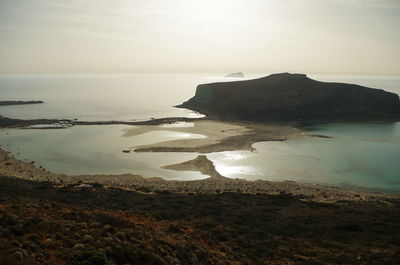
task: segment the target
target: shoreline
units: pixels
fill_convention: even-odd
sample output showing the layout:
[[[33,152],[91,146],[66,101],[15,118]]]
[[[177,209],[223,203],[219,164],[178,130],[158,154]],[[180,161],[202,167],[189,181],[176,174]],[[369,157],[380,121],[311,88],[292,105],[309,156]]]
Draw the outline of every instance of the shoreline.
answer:
[[[146,178],[142,176],[132,174],[110,175],[105,174],[99,175],[69,175],[52,173],[43,168],[36,167],[34,162],[26,162],[15,159],[11,153],[0,148],[0,176],[42,182],[49,182],[58,187],[74,186],[78,187],[82,184],[87,184],[91,187],[98,185],[113,188],[118,188],[149,193],[165,192],[180,193],[210,194],[225,193],[262,194],[272,195],[287,194],[300,197],[304,200],[308,201],[325,202],[350,201],[377,201],[389,204],[391,199],[400,199],[400,194],[383,193],[380,191],[367,191],[363,189],[349,188],[340,187],[316,184],[310,184],[291,181],[282,181],[282,182],[259,180],[251,181],[240,179],[232,179],[221,176],[219,177],[212,176],[207,179],[182,181],[176,180],[167,180],[152,177]]]
[[[38,104],[42,104],[45,102],[41,100],[31,100],[27,101],[19,100],[7,100],[5,101],[0,101],[0,106],[4,106],[19,105],[27,105]]]
[[[58,128],[55,126],[65,126],[59,128],[67,128],[72,126],[83,125],[155,125],[170,124],[178,122],[190,122],[202,120],[210,120],[206,117],[200,118],[176,117],[171,117],[152,119],[141,121],[113,121],[115,120],[107,121],[81,121],[73,119],[33,119],[27,120],[4,117],[0,115],[0,128],[23,128],[28,126],[37,125],[47,125],[45,126],[25,129],[53,129]]]
[[[111,187],[155,192],[160,191],[192,193],[210,193],[227,192],[256,194],[260,193],[273,195],[287,193],[298,196],[303,196],[310,200],[325,202],[344,200],[358,201],[366,199],[379,200],[390,197],[400,198],[399,192],[393,190],[371,189],[361,187],[333,186],[322,184],[304,183],[286,180],[282,181],[276,181],[233,179],[222,176],[217,178],[212,176],[220,173],[203,169],[207,166],[197,164],[195,170],[212,177],[200,180],[167,180],[156,177],[145,177],[133,174],[126,174],[72,175],[52,173],[41,167],[37,168],[33,162],[26,162],[15,159],[11,153],[0,148],[0,161],[4,162],[0,165],[0,175],[28,180],[52,182],[56,185],[76,185],[80,183],[99,184]],[[83,121],[59,119],[19,120],[7,118],[0,116],[0,128],[18,128],[38,124],[70,124],[67,128],[72,126],[87,125],[135,125],[144,127],[128,129],[127,136],[133,136],[158,129],[207,135],[204,139],[175,140],[162,142],[150,145],[131,147],[136,152],[187,152],[206,153],[237,150],[253,151],[252,143],[267,141],[281,141],[301,137],[332,138],[328,136],[315,134],[308,134],[289,123],[276,123],[230,122],[214,120],[208,117],[198,118],[174,117],[129,122],[119,121]],[[185,161],[179,164],[163,166],[164,169],[192,171],[197,158],[193,161]],[[163,127],[159,125],[171,125],[180,122],[192,122],[202,125],[190,127]],[[3,120],[11,121],[12,126],[4,126]],[[56,127],[43,127],[34,129],[63,129]],[[221,133],[224,129],[231,133]]]
[[[206,136],[205,138],[195,139],[182,139],[166,141],[148,145],[143,145],[135,146],[131,148],[134,152],[176,152],[207,153],[242,150],[251,151],[255,150],[252,146],[255,142],[272,141],[284,141],[297,138],[310,136],[321,137],[317,135],[309,135],[298,129],[293,127],[281,125],[269,124],[241,123],[226,122],[209,120],[202,120],[193,122],[193,126],[189,127],[176,127],[168,128],[150,125],[128,129],[123,133],[125,137],[135,136],[149,132],[158,131],[171,131],[181,133],[186,133]]]
[[[316,124],[339,123],[393,123],[400,122],[400,119],[362,120],[356,120],[352,121],[344,120],[326,121],[328,120],[292,121],[274,121],[272,120],[268,122],[252,122],[240,120],[235,121],[231,120],[221,120],[211,116],[207,116],[199,118],[179,117],[152,118],[147,120],[135,121],[121,121],[117,120],[93,121],[82,121],[75,119],[47,119],[43,118],[37,119],[21,119],[5,117],[0,114],[0,128],[22,128],[34,125],[53,125],[53,127],[47,126],[26,129],[54,129],[54,126],[61,125],[75,126],[80,125],[157,125],[170,124],[180,122],[192,122],[206,120],[220,122],[245,124],[262,125],[268,125],[268,124],[298,128],[308,127]]]

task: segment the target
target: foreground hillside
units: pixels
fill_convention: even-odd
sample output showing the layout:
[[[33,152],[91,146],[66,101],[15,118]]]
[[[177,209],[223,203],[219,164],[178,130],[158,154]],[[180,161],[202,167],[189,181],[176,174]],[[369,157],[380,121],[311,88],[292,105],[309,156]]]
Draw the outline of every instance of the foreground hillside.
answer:
[[[224,82],[199,85],[193,98],[178,106],[198,111],[214,118],[226,120],[234,120],[264,122],[273,121],[316,121],[320,122],[335,121],[367,121],[400,120],[400,100],[397,94],[352,84],[320,82],[309,78],[303,74],[295,74],[284,73],[280,74],[273,74],[259,79],[231,82]]]
[[[92,188],[79,187],[75,185],[59,186],[46,182],[36,182],[1,176],[0,181],[0,264],[214,264],[396,264],[400,259],[400,201],[395,199],[365,202],[359,201],[338,201],[334,203],[322,203],[306,201],[304,196],[295,196],[283,193],[278,195],[227,193],[204,194],[136,191],[96,186]]]

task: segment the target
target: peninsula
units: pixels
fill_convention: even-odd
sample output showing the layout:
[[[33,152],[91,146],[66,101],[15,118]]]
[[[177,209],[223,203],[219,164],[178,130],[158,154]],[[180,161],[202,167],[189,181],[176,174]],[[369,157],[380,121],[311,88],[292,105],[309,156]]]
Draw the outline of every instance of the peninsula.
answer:
[[[20,160],[0,146],[0,264],[233,264],[377,264],[382,260],[393,265],[398,259],[400,238],[397,232],[400,216],[400,195],[361,189],[282,181],[231,179],[224,176],[208,158],[207,153],[234,150],[253,150],[252,143],[262,141],[283,141],[300,137],[328,137],[321,135],[310,135],[284,122],[271,122],[258,116],[240,116],[238,111],[222,115],[223,108],[217,104],[215,109],[206,104],[202,112],[210,116],[201,119],[173,117],[140,121],[86,121],[59,119],[20,120],[0,116],[0,128],[20,127],[34,129],[68,128],[72,126],[109,125],[123,124],[133,126],[123,130],[123,137],[134,136],[154,131],[171,131],[202,135],[203,138],[174,140],[148,145],[135,146],[125,151],[146,152],[195,152],[202,154],[191,160],[162,167],[169,170],[197,171],[210,177],[199,180],[168,180],[131,174],[113,175],[69,175],[51,172],[34,161]],[[382,102],[386,101],[387,112],[391,108],[396,111],[398,98],[378,89],[376,94],[364,97]],[[249,99],[244,96],[227,102],[237,106]],[[188,126],[170,126],[180,122],[193,123]],[[216,99],[210,90],[210,102]],[[255,105],[261,98],[252,98]],[[201,98],[205,94],[198,89]],[[291,89],[283,86],[282,90]],[[239,120],[233,122],[226,119]]]
[[[204,84],[198,86],[195,96],[177,107],[186,108],[201,112],[211,118],[233,121],[271,122],[281,121],[300,121],[323,122],[352,121],[369,121],[400,120],[400,101],[398,95],[379,89],[375,89],[352,84],[320,82],[309,78],[304,74],[296,74],[283,73],[274,74],[258,79],[241,81]]]

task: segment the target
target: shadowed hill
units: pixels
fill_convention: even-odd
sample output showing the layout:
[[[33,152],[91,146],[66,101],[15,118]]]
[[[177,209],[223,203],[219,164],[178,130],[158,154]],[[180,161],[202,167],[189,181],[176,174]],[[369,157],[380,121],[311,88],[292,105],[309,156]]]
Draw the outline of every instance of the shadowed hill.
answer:
[[[97,185],[92,188],[80,188],[76,185],[56,186],[48,182],[36,182],[0,176],[0,265],[48,265],[52,264],[91,265],[121,265],[125,264],[146,265],[165,265],[169,264],[206,265],[312,264],[317,265],[352,264],[397,264],[400,257],[399,233],[400,211],[398,199],[380,201],[339,201],[335,203],[322,203],[306,201],[307,197],[283,193],[278,195],[229,193],[224,192],[216,194],[155,192],[135,191]]]
[[[320,82],[309,78],[303,74],[295,74],[283,73],[252,80],[204,84],[198,86],[194,97],[177,107],[187,108],[201,112],[211,117],[227,120],[268,121],[366,121],[400,120],[400,103],[398,95],[378,89],[369,88],[353,84]]]

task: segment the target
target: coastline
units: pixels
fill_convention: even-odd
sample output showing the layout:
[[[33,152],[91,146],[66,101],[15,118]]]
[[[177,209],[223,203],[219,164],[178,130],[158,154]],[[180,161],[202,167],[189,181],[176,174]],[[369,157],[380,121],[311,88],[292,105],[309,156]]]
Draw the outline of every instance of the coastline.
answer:
[[[45,125],[38,127],[34,128],[35,129],[54,129],[56,125],[64,126],[87,125],[156,125],[169,124],[179,122],[189,122],[201,120],[207,120],[207,117],[203,118],[172,117],[153,119],[141,121],[113,121],[115,120],[107,121],[81,121],[73,119],[35,119],[27,120],[4,117],[0,115],[0,128],[23,128],[27,126],[38,125]],[[33,129],[31,128],[28,127],[28,129]]]
[[[302,200],[320,202],[355,201],[377,201],[389,204],[391,199],[399,199],[400,195],[380,192],[368,191],[361,189],[339,187],[323,185],[300,183],[292,181],[284,181],[280,182],[259,180],[255,181],[251,181],[240,179],[232,179],[221,176],[214,176],[201,180],[182,181],[174,180],[166,180],[159,178],[145,178],[142,176],[130,174],[114,175],[69,175],[52,173],[43,168],[36,167],[34,162],[26,162],[15,159],[11,153],[0,148],[0,161],[2,161],[0,168],[0,176],[39,182],[49,182],[58,187],[74,186],[78,187],[82,184],[87,184],[91,186],[100,185],[104,187],[128,189],[133,191],[154,193],[161,192],[206,194],[227,193],[261,194],[272,195],[288,194],[302,198]]]
[[[211,177],[200,180],[167,180],[156,177],[145,177],[133,174],[72,175],[52,173],[41,167],[37,168],[34,162],[27,162],[16,160],[11,153],[0,148],[0,161],[4,162],[0,165],[0,175],[8,177],[36,181],[52,182],[56,185],[78,185],[82,183],[101,185],[139,191],[155,192],[198,193],[210,194],[224,192],[277,195],[278,194],[288,194],[304,197],[304,199],[319,202],[383,200],[400,197],[395,191],[370,189],[359,187],[332,186],[321,184],[302,183],[288,180],[282,181],[249,180],[227,178],[219,174],[214,167],[210,170],[207,157],[200,164],[196,159],[173,165],[169,165],[162,167],[165,169],[187,171],[197,171]],[[239,150],[253,151],[252,143],[266,141],[282,141],[304,137],[332,138],[328,136],[316,134],[308,134],[301,130],[301,126],[295,126],[290,123],[273,123],[231,122],[215,120],[208,117],[200,118],[173,117],[147,120],[143,121],[85,121],[58,119],[54,120],[47,119],[27,120],[12,119],[0,116],[0,128],[22,128],[33,125],[49,125],[60,124],[68,127],[82,125],[132,125],[137,126],[125,131],[123,136],[134,136],[153,131],[162,130],[205,135],[207,137],[200,139],[187,139],[166,141],[148,145],[131,147],[130,151],[139,152],[193,152],[201,154],[216,152]],[[193,126],[168,127],[180,122],[193,123]],[[30,129],[63,129],[63,127],[44,126]]]
[[[133,263],[143,256],[143,248],[149,257],[158,257],[159,253],[168,251],[165,264],[174,264],[171,257],[177,257],[186,264],[206,264],[205,257],[217,264],[285,264],[299,263],[335,264],[339,261],[344,264],[386,260],[391,264],[398,258],[398,237],[396,233],[399,221],[400,194],[362,188],[341,187],[285,181],[274,181],[231,179],[221,175],[206,155],[200,155],[195,159],[162,167],[169,170],[196,171],[211,177],[202,180],[182,181],[151,178],[131,174],[111,175],[77,175],[55,174],[30,162],[15,159],[12,153],[2,150],[0,145],[0,207],[3,220],[10,220],[0,232],[6,243],[0,254],[0,262],[3,257],[16,260],[47,262],[56,264],[85,256],[85,259],[118,260],[125,253],[131,254]],[[40,126],[34,129],[61,129],[76,125],[111,125],[118,124],[137,125],[125,131],[127,137],[157,130],[166,130],[205,135],[207,138],[161,142],[148,146],[137,146],[135,151],[157,152],[160,148],[171,152],[188,151],[199,153],[217,152],[228,150],[252,150],[252,143],[260,141],[282,141],[299,137],[331,138],[323,135],[312,135],[287,124],[269,124],[221,122],[209,119],[164,118],[140,122],[123,122],[115,121],[85,122],[65,120],[49,121],[50,126]],[[193,122],[193,127],[177,127],[173,124],[180,121]],[[14,126],[20,127],[38,120],[23,122]],[[199,255],[199,259],[188,258],[188,254]],[[178,257],[181,250],[184,254]]]

